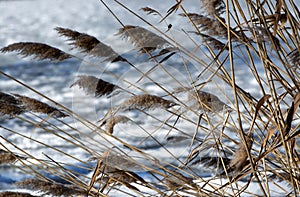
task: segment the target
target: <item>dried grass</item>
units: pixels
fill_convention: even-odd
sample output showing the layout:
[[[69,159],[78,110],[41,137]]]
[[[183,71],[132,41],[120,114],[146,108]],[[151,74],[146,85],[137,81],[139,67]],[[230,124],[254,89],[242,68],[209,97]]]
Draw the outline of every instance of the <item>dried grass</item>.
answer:
[[[52,61],[60,61],[71,58],[72,56],[54,47],[47,45],[48,44],[29,42],[18,42],[20,43],[15,43],[11,44],[4,48],[0,49],[0,52],[4,53],[16,51],[19,54],[24,56],[22,57],[25,57],[33,55],[36,56],[33,58],[40,60],[44,60],[48,59]]]

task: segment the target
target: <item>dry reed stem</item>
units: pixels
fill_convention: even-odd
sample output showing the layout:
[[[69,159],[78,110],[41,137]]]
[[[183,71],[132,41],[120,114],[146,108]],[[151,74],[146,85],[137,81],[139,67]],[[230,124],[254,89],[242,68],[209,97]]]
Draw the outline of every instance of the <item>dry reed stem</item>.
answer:
[[[19,186],[28,189],[37,190],[45,192],[48,195],[61,196],[86,195],[87,193],[87,191],[79,188],[73,185],[69,185],[43,181],[44,180],[32,179],[29,179],[15,183]]]
[[[138,48],[141,53],[148,53],[153,51],[157,49],[168,50],[166,51],[171,51],[175,50],[175,49],[168,41],[152,32],[148,30],[138,26],[134,26],[128,25],[118,30],[120,31],[115,35],[120,35],[121,37],[126,39],[130,42],[137,48]]]
[[[47,104],[35,99],[27,97],[22,95],[14,94],[16,97],[22,104],[27,111],[30,111],[38,113],[46,114],[50,115],[50,114],[57,118],[63,118],[69,116],[60,110]]]
[[[55,28],[55,30],[61,35],[69,38],[69,41],[73,41],[69,44],[72,45],[76,48],[79,48],[83,50],[80,52],[87,53],[92,56],[100,57],[104,57],[107,58],[103,61],[112,61],[110,62],[124,61],[124,59],[118,54],[109,46],[101,42],[96,38],[87,34],[78,32],[70,29],[59,27]]]
[[[40,60],[44,60],[48,59],[52,61],[60,61],[71,58],[72,56],[56,48],[43,43],[27,42],[18,42],[20,43],[15,43],[11,44],[6,47],[2,48],[0,51],[3,53],[15,51],[19,52],[17,53],[24,56],[22,57],[25,57],[33,55],[36,56],[33,58]]]
[[[93,95],[96,97],[100,97],[105,95],[109,95],[115,90],[119,88],[119,87],[115,85],[93,76],[91,76],[82,75],[78,76],[79,79],[74,82],[70,87],[72,87],[76,85],[80,88],[84,89],[87,94]]]
[[[129,110],[136,110],[134,109],[145,110],[158,108],[162,108],[167,109],[176,105],[178,105],[172,101],[163,99],[163,98],[156,96],[148,94],[143,94],[145,95],[137,95],[132,97],[128,100],[121,104],[120,108],[122,109]]]

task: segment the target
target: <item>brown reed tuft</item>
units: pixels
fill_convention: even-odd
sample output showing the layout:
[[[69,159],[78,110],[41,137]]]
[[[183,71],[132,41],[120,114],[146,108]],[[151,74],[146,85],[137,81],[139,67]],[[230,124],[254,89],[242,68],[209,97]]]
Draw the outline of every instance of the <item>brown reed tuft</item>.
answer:
[[[8,191],[4,191],[6,192],[1,192],[0,195],[0,197],[35,197],[37,196],[32,195],[29,193],[20,192]]]
[[[228,166],[230,162],[230,159],[228,158],[222,157],[208,156],[204,156],[200,158],[191,163],[191,165],[201,164],[208,168],[209,167],[216,169],[223,169],[223,162],[225,166]]]
[[[0,149],[0,165],[2,164],[6,164],[14,162],[16,160],[16,156],[15,155]]]
[[[101,42],[96,38],[87,34],[78,32],[70,29],[59,27],[55,28],[55,29],[60,35],[70,38],[67,40],[72,41],[69,45],[73,45],[75,48],[79,48],[83,50],[80,52],[87,53],[92,56],[99,57],[103,57],[107,58],[103,61],[109,61],[113,62],[120,61],[124,61],[124,59],[118,54],[109,46]]]
[[[101,126],[105,124],[106,128],[105,126],[107,132],[111,134],[112,134],[114,130],[114,126],[120,123],[125,123],[129,121],[130,119],[128,117],[121,115],[115,115],[117,116],[113,116],[109,118],[110,119],[104,121],[101,125]]]
[[[119,88],[118,86],[110,83],[101,79],[91,76],[81,75],[77,77],[80,78],[74,82],[70,87],[72,87],[76,85],[85,90],[87,94],[93,95],[96,97],[100,97],[105,95],[109,95],[115,90]]]
[[[19,186],[23,188],[35,190],[38,190],[46,193],[46,195],[63,196],[70,196],[77,195],[75,196],[82,195],[86,195],[87,191],[79,188],[73,185],[69,185],[51,182],[43,181],[45,180],[33,179],[29,179],[15,183]]]
[[[233,170],[235,172],[240,172],[249,162],[248,158],[247,149],[248,148],[249,151],[251,151],[253,143],[253,138],[252,133],[245,136],[246,139],[246,147],[244,144],[245,143],[241,142],[238,148],[233,157],[230,161],[229,166],[229,171]]]
[[[153,51],[157,49],[159,49],[171,51],[175,50],[175,46],[174,48],[168,41],[152,32],[148,30],[138,26],[134,26],[128,25],[118,30],[120,31],[115,35],[120,35],[121,37],[126,39],[130,42],[142,53],[148,53]]]
[[[60,110],[47,104],[35,99],[27,97],[22,95],[14,94],[16,97],[22,104],[26,110],[27,111],[31,111],[33,112],[51,115],[57,118],[63,118],[69,116]]]
[[[2,92],[0,92],[0,116],[8,115],[9,117],[13,117],[14,115],[18,115],[24,113],[25,111],[24,107],[20,105],[22,104],[13,96]]]
[[[145,12],[149,15],[151,14],[155,15],[159,15],[161,17],[163,16],[157,11],[152,8],[148,7],[144,7],[139,10],[141,10]]]
[[[117,181],[123,183],[134,183],[139,181],[143,183],[145,183],[145,180],[143,179],[135,173],[134,172],[120,169],[108,165],[104,165],[102,170],[102,174],[103,173],[109,177],[112,178]]]
[[[208,15],[212,17],[220,17],[225,11],[225,5],[223,1],[224,0],[202,0],[201,3],[201,10],[207,14]]]
[[[190,189],[190,186],[197,188],[197,186],[193,182],[193,178],[189,177],[187,177],[179,173],[176,173],[176,175],[174,174],[166,175],[168,176],[164,177],[164,181],[166,182],[166,186],[172,190],[174,191],[175,190]]]
[[[229,50],[228,46],[222,42],[213,37],[209,36],[210,35],[203,34],[199,32],[192,32],[194,33],[201,36],[203,41],[204,42],[212,48],[217,50],[221,50],[224,49]]]
[[[200,91],[200,90],[196,93],[192,92],[192,93],[193,94],[189,95],[189,100],[197,98],[198,99],[199,99],[198,103],[196,105],[200,108],[204,110],[206,110],[214,112],[219,112],[225,109],[230,110],[230,107],[220,100],[216,95],[204,91]],[[202,106],[201,104],[202,102]]]
[[[18,42],[20,43],[15,43],[11,44],[6,47],[2,48],[0,51],[3,53],[15,51],[19,52],[17,53],[25,57],[33,55],[35,56],[34,58],[39,60],[43,60],[48,59],[52,61],[60,61],[71,58],[72,56],[62,51],[61,50],[43,43],[27,42]]]
[[[163,98],[156,96],[148,94],[143,94],[145,95],[137,95],[132,97],[128,100],[121,104],[121,108],[127,110],[136,110],[134,109],[145,110],[149,109],[162,108],[167,109],[176,105],[178,105],[172,101],[163,99]]]
[[[300,50],[296,49],[294,50],[288,55],[291,63],[292,63],[292,64],[296,69],[299,68],[300,64],[300,56],[299,51]]]
[[[216,36],[223,37],[223,38],[227,37],[227,28],[218,20],[214,18],[210,18],[210,17],[199,14],[193,13],[188,13],[187,15],[183,14],[178,14],[181,16],[187,17],[195,23],[200,32],[204,32],[208,35],[212,36]],[[225,22],[224,20],[223,22]]]

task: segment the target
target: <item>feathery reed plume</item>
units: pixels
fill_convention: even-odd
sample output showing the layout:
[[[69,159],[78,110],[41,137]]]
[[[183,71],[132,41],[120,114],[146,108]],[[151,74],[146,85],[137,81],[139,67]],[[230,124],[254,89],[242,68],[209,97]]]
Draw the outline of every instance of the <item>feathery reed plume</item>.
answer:
[[[296,49],[294,50],[288,55],[290,60],[290,61],[295,68],[298,69],[300,65],[300,56],[299,51],[300,50]]]
[[[232,171],[236,173],[236,172],[240,172],[249,162],[248,158],[247,149],[248,148],[249,151],[251,151],[253,143],[253,137],[252,133],[250,133],[244,137],[246,138],[246,146],[244,144],[242,141],[239,146],[233,157],[230,161],[229,165],[229,169],[226,171],[230,172]]]
[[[197,188],[196,184],[193,182],[193,178],[189,177],[187,177],[179,173],[176,173],[176,175],[174,174],[167,175],[164,179],[167,187],[174,191],[174,190],[191,189],[190,187],[194,187]]]
[[[120,29],[118,33],[115,35],[120,35],[121,37],[126,39],[134,45],[135,47],[139,49],[139,52],[144,53],[149,53],[157,49],[161,49],[165,51],[174,51],[176,48],[171,45],[168,41],[152,32],[148,30],[138,26],[134,26],[128,25]]]
[[[87,53],[90,55],[97,57],[103,57],[107,58],[103,61],[109,61],[113,62],[122,61],[126,61],[109,46],[101,42],[96,38],[87,34],[78,32],[70,29],[60,27],[56,27],[55,29],[60,35],[70,38],[67,40],[71,41],[73,41],[69,44],[72,45],[76,48],[78,48],[82,49],[81,53]]]
[[[227,46],[223,43],[215,38],[212,37],[208,35],[200,33],[201,32],[191,32],[201,36],[203,41],[204,42],[208,44],[208,45],[214,49],[219,50],[220,50],[224,49],[229,50],[228,47],[229,46]]]
[[[24,107],[20,105],[22,104],[13,96],[2,92],[0,92],[0,116],[8,115],[10,118],[14,116],[14,115],[18,115],[24,113],[25,111]]]
[[[191,163],[191,165],[201,164],[205,166],[206,167],[211,167],[215,169],[223,169],[223,165],[224,162],[224,166],[228,166],[230,162],[230,160],[229,158],[221,157],[223,158],[219,157],[209,156],[206,156],[202,157],[198,159]],[[222,160],[223,162],[222,164]]]
[[[215,95],[204,91],[198,90],[198,92],[196,93],[192,92],[191,96],[190,94],[189,96],[189,100],[194,99],[199,99],[199,100],[196,105],[198,105],[198,108],[203,108],[201,109],[206,110],[214,112],[219,112],[225,109],[229,110],[229,112],[231,108],[223,102]],[[203,106],[204,108],[201,107]]]
[[[14,154],[1,149],[0,150],[0,165],[2,164],[6,164],[15,162],[18,158],[21,159],[25,159],[25,158]]]
[[[93,95],[96,97],[100,97],[106,95],[108,96],[109,95],[115,90],[119,88],[118,86],[105,81],[101,79],[91,76],[81,75],[77,77],[80,78],[74,82],[70,87],[72,87],[76,85],[80,88],[84,89],[87,94]]]
[[[227,36],[227,28],[218,20],[214,18],[210,18],[210,17],[194,13],[188,13],[187,15],[183,14],[178,14],[181,16],[187,17],[195,23],[201,32],[206,32],[207,35],[218,36],[223,37],[223,38]],[[224,21],[222,22],[225,22],[225,20],[223,19]]]
[[[16,97],[22,104],[27,111],[30,111],[38,113],[46,114],[50,115],[50,114],[57,118],[63,118],[69,116],[60,110],[47,104],[35,99],[27,97],[22,95],[14,94]]]
[[[225,5],[223,1],[224,0],[202,0],[201,3],[202,11],[206,13],[208,15],[212,17],[216,17],[216,16],[220,17],[225,11]]]
[[[121,115],[115,115],[117,116],[113,116],[109,118],[110,119],[104,121],[100,126],[103,126],[105,123],[106,128],[105,126],[107,132],[111,134],[112,134],[114,130],[114,126],[117,124],[121,123],[125,123],[129,121],[130,119],[128,117]]]
[[[33,55],[35,56],[34,59],[43,60],[48,59],[52,61],[60,61],[71,58],[72,56],[68,54],[61,50],[43,43],[27,42],[21,42],[17,43],[14,43],[7,46],[1,49],[0,50],[3,53],[15,51],[19,52],[17,53],[24,56],[22,57],[25,57]]]
[[[6,192],[1,192],[0,195],[0,197],[36,197],[36,196],[29,194],[31,193],[18,192],[8,191],[4,191]]]
[[[46,195],[63,196],[83,195],[86,195],[86,190],[84,190],[72,185],[67,185],[58,183],[43,181],[45,180],[33,179],[29,179],[15,183],[19,186],[28,189],[38,190],[44,192],[45,192]]]
[[[105,165],[102,172],[115,180],[119,181],[117,182],[128,183],[132,183],[140,181],[141,183],[145,183],[145,180],[139,176],[135,173],[134,172],[120,169],[107,165]]]
[[[143,94],[145,95],[137,95],[132,97],[128,100],[123,102],[123,103],[118,106],[111,108],[105,115],[102,119],[97,122],[102,122],[102,125],[104,125],[108,119],[112,117],[121,110],[147,110],[151,109],[162,108],[167,109],[176,105],[178,105],[172,101],[163,99],[163,98],[156,96],[148,94]]]
[[[272,180],[277,180],[279,182],[286,181],[290,182],[291,180],[290,174],[285,172],[282,172],[274,174],[268,176],[269,179]],[[300,183],[300,175],[295,175],[297,176],[293,176],[293,179],[299,181]]]
[[[159,108],[163,108],[167,109],[176,105],[178,105],[172,101],[163,99],[163,98],[156,96],[148,94],[143,94],[145,95],[137,95],[132,97],[128,100],[122,103],[121,105],[121,109],[129,110],[133,110],[137,109],[142,110],[152,109]]]
[[[159,15],[161,17],[163,16],[157,11],[149,7],[144,7],[139,10],[141,10],[145,12],[149,15],[151,14],[155,15]]]

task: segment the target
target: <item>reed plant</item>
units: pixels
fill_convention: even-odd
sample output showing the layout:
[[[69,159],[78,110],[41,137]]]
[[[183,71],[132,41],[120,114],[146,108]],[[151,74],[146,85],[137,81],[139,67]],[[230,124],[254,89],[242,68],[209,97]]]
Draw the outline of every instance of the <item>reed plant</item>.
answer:
[[[294,196],[300,195],[299,146],[298,136],[300,132],[299,122],[300,88],[299,84],[300,48],[300,11],[293,0],[256,1],[201,0],[197,13],[186,10],[184,0],[169,1],[170,5],[169,10],[160,10],[159,6],[155,8],[145,6],[137,10],[133,10],[120,0],[112,0],[117,6],[142,25],[124,24],[123,19],[113,8],[109,1],[99,0],[99,6],[105,7],[111,14],[111,19],[116,21],[120,27],[114,36],[117,41],[125,43],[129,50],[124,53],[95,37],[86,33],[62,27],[54,27],[60,37],[67,38],[66,43],[73,47],[67,52],[44,43],[26,42],[13,43],[2,47],[1,53],[16,52],[25,57],[32,56],[37,60],[53,62],[68,62],[68,59],[76,59],[82,62],[82,68],[70,86],[70,90],[75,89],[80,92],[85,92],[85,103],[93,105],[88,99],[98,102],[106,102],[106,106],[96,110],[100,117],[95,121],[78,113],[70,106],[65,106],[9,74],[0,70],[1,75],[17,83],[28,90],[29,95],[21,95],[16,92],[0,92],[0,114],[2,121],[1,132],[8,133],[57,154],[55,158],[47,154],[37,155],[1,135],[0,165],[6,165],[24,172],[30,177],[15,183],[14,187],[27,189],[54,196],[86,195],[91,196],[271,196],[279,195]],[[14,124],[21,124],[30,130],[35,129],[49,134],[53,140],[57,140],[88,156],[82,158],[68,153],[67,149],[49,144],[38,138],[33,138],[24,131],[17,130]],[[13,192],[2,192],[0,196],[32,196],[28,193]],[[127,73],[116,72],[109,68],[116,65],[128,68]],[[184,21],[186,29],[173,25],[177,20]]]

